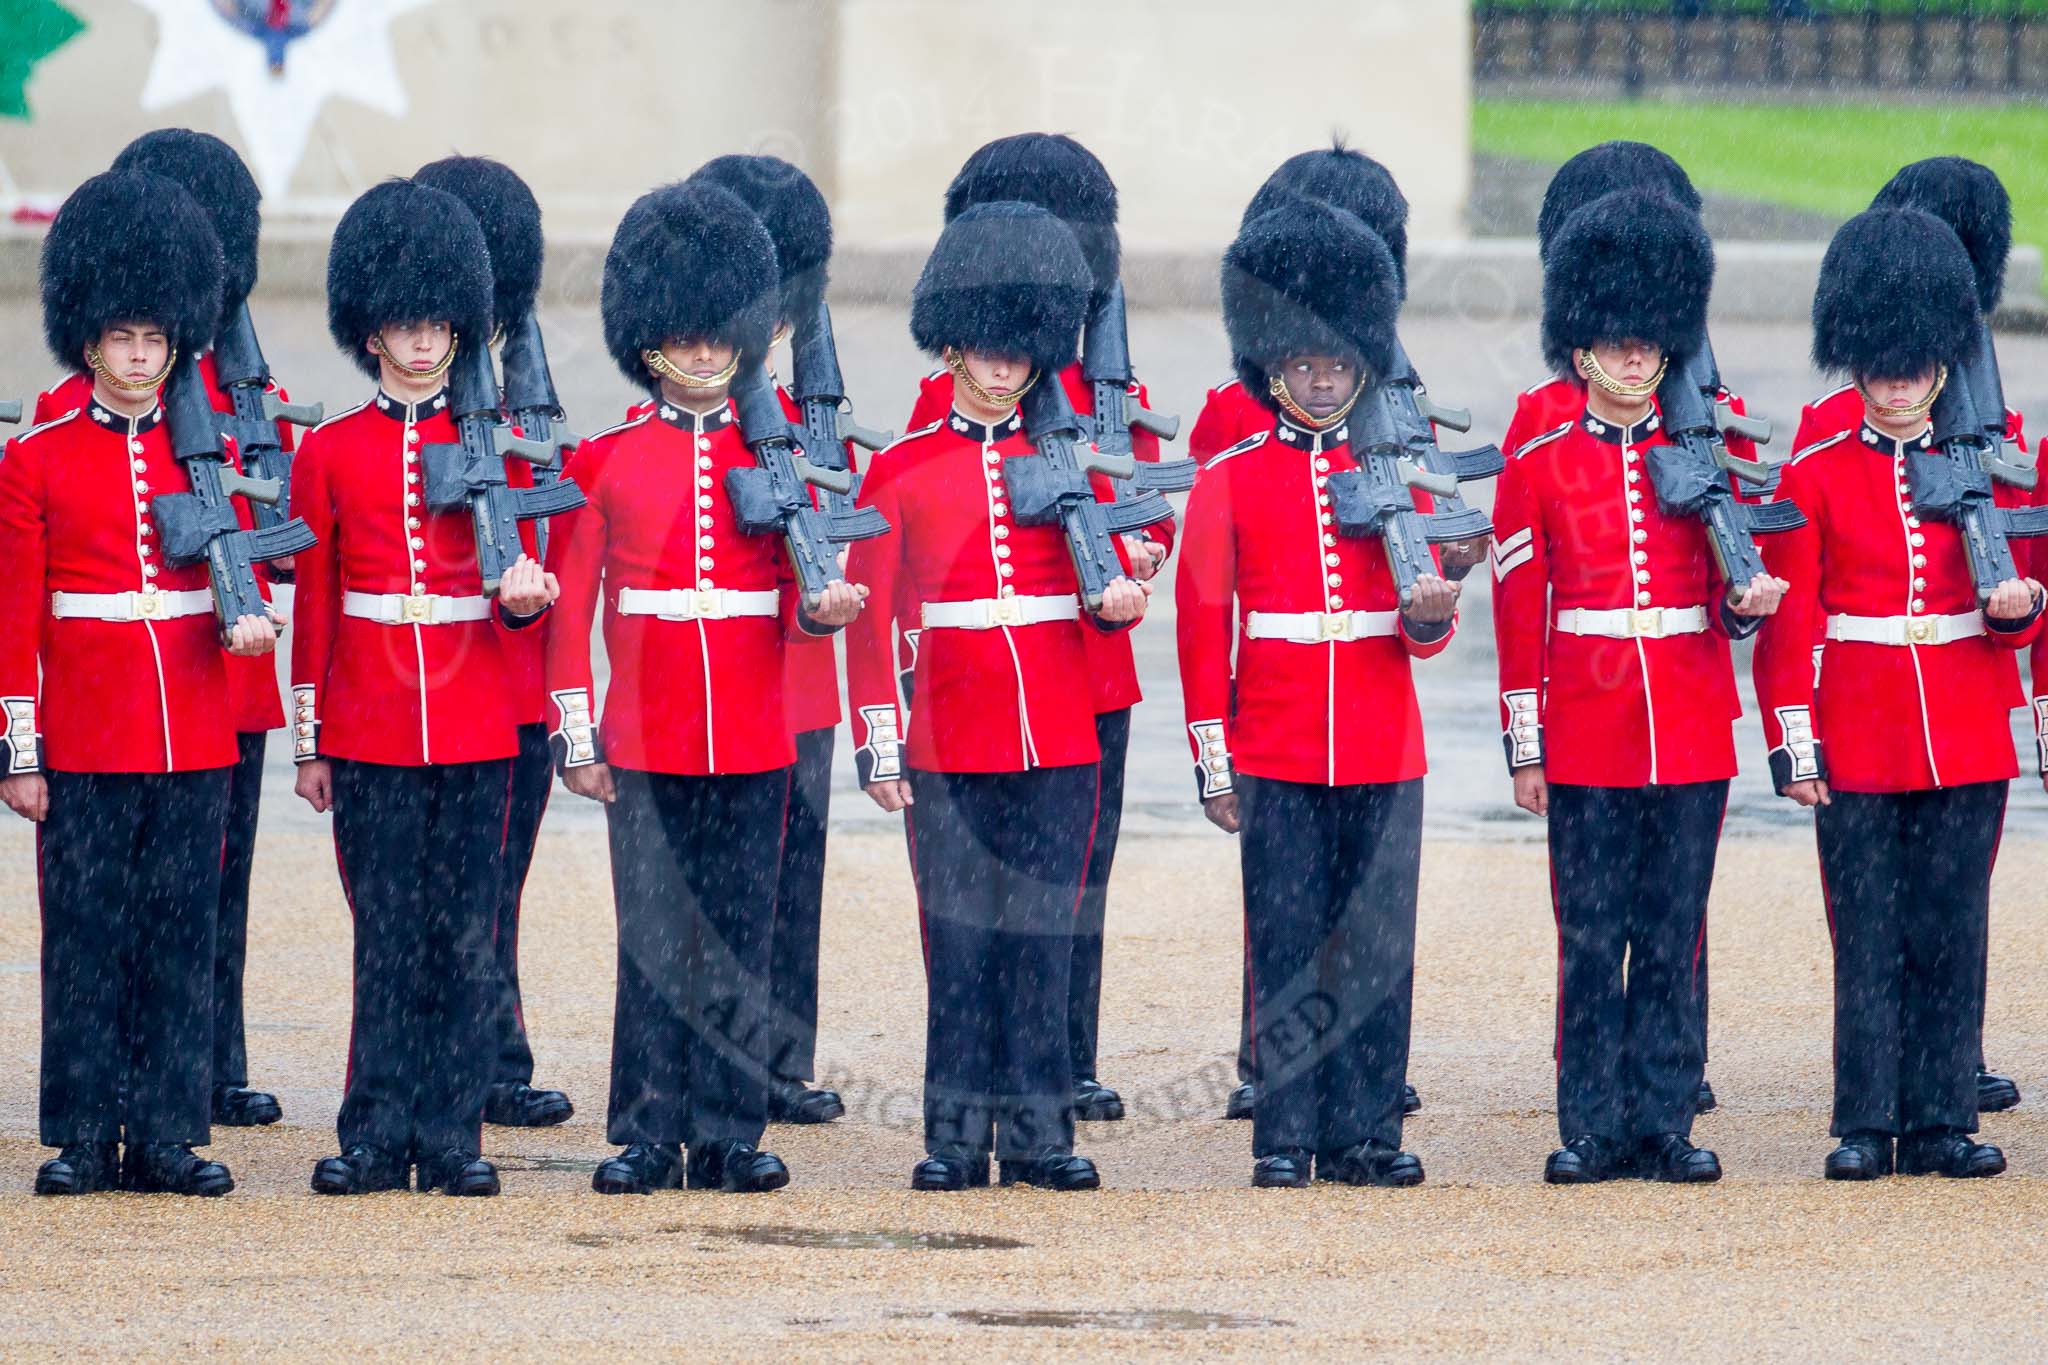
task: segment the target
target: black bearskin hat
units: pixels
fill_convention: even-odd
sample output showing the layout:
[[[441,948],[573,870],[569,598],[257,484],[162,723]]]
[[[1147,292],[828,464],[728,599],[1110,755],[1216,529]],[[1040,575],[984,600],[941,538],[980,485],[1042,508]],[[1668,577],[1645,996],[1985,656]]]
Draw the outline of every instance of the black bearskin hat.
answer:
[[[1119,277],[1118,194],[1114,183],[1099,158],[1076,140],[1064,134],[1024,133],[997,139],[976,150],[964,163],[946,190],[943,215],[949,224],[971,205],[1006,200],[1037,205],[1058,217],[1073,234],[1089,266],[1097,293],[1106,293]]]
[[[824,299],[833,238],[829,206],[813,181],[795,165],[775,156],[731,154],[717,157],[698,169],[690,178],[708,180],[731,191],[751,208],[767,230],[775,248],[780,278],[780,318],[793,324],[808,323]]]
[[[336,227],[329,253],[327,285],[330,334],[343,352],[373,379],[379,374],[378,360],[365,349],[365,341],[387,325],[434,320],[448,320],[461,343],[487,345],[492,331],[493,278],[487,242],[475,216],[458,199],[444,191],[398,177],[373,187],[352,203]]]
[[[1609,193],[1625,189],[1639,189],[1660,193],[1696,215],[1702,207],[1702,198],[1681,165],[1661,149],[1646,143],[1631,141],[1609,141],[1581,151],[1559,167],[1545,191],[1537,222],[1538,251],[1545,252],[1574,211]]]
[[[1632,189],[1606,194],[1572,214],[1557,231],[1544,258],[1542,343],[1545,360],[1560,374],[1571,375],[1573,349],[1633,339],[1654,344],[1674,359],[1692,354],[1704,338],[1715,263],[1713,246],[1696,213],[1659,192]]]
[[[203,208],[177,183],[138,170],[108,171],[84,181],[62,205],[44,240],[41,259],[41,291],[46,341],[54,358],[66,371],[86,372],[85,347],[97,342],[110,323],[148,320],[163,330],[173,346],[190,352],[211,342],[221,315],[223,261],[217,235]]]
[[[1873,208],[1918,208],[1945,222],[1959,237],[1969,255],[1976,276],[1979,305],[1986,317],[1995,309],[2001,297],[2012,229],[2011,198],[1996,173],[1982,164],[1958,156],[1941,156],[1913,163],[1898,171],[1874,199]]]
[[[1363,368],[1362,382],[1388,374],[1394,360],[1397,317],[1401,301],[1398,272],[1389,248],[1357,217],[1326,202],[1284,195],[1278,206],[1245,226],[1223,256],[1221,290],[1223,315],[1237,374],[1249,392],[1272,407],[1267,377],[1290,356],[1324,354],[1350,357]]]
[[[454,156],[422,166],[413,177],[414,183],[450,193],[468,207],[483,231],[494,279],[493,315],[496,326],[508,329],[531,313],[541,284],[544,262],[544,242],[540,207],[528,184],[508,166],[491,158]]]
[[[1857,215],[1838,229],[1824,257],[1813,307],[1814,337],[1812,357],[1817,368],[1862,379],[1887,379],[1917,376],[1943,364],[1954,366],[1969,352],[1978,323],[1977,282],[1967,253],[1954,231],[1936,217],[1920,209],[1875,208]]]
[[[1405,295],[1405,268],[1409,204],[1385,165],[1337,141],[1331,147],[1296,154],[1279,165],[1250,200],[1241,219],[1240,228],[1275,208],[1287,194],[1323,200],[1355,215],[1382,240],[1392,253]]]
[[[913,289],[910,325],[914,342],[934,356],[951,347],[1025,356],[1042,371],[1056,371],[1074,362],[1095,279],[1082,250],[1062,220],[1036,204],[995,200],[966,207],[944,228]]]
[[[148,172],[180,184],[209,216],[224,256],[222,324],[244,304],[258,279],[261,192],[247,166],[233,148],[215,136],[179,127],[148,132],[129,144],[114,160],[112,169]]]
[[[767,354],[780,307],[774,243],[759,219],[735,194],[707,181],[686,181],[652,190],[629,208],[615,233],[606,258],[601,301],[606,345],[623,375],[639,387],[655,384],[642,355],[677,337],[713,338],[733,345],[742,355],[758,360]]]

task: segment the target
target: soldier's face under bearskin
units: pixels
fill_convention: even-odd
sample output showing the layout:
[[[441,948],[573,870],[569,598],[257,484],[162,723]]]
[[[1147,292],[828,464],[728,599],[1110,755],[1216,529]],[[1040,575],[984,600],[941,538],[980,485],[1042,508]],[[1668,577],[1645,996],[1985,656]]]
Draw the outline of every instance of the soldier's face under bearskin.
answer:
[[[1913,408],[1925,401],[1932,392],[1937,381],[1937,371],[1931,369],[1921,374],[1907,377],[1864,378],[1860,381],[1867,396],[1887,408]],[[1912,424],[1917,428],[1920,420],[1916,414]]]
[[[1664,360],[1663,350],[1653,343],[1630,339],[1621,341],[1596,343],[1588,349],[1602,371],[1612,379],[1624,385],[1640,385],[1656,375]]]
[[[122,320],[109,325],[101,334],[97,346],[102,365],[114,376],[131,383],[142,383],[162,374],[170,358],[170,343],[168,337],[156,324],[142,320]]]
[[[659,351],[670,366],[699,381],[717,380],[724,375],[724,381],[686,386],[664,376],[661,381],[664,394],[670,401],[698,407],[723,401],[730,387],[730,375],[737,357],[737,349],[726,341],[705,337],[676,337],[665,340]]]
[[[1350,358],[1322,355],[1306,355],[1288,358],[1279,369],[1292,401],[1311,416],[1319,419],[1328,417],[1342,409],[1356,392],[1360,379],[1358,365]]]
[[[963,349],[960,354],[970,378],[988,393],[1001,397],[1017,392],[1030,380],[1033,368],[1028,358],[989,351]]]
[[[445,320],[426,320],[388,325],[366,344],[373,355],[377,354],[386,387],[421,382],[420,377],[430,376],[438,384],[440,369],[454,343],[452,324]]]

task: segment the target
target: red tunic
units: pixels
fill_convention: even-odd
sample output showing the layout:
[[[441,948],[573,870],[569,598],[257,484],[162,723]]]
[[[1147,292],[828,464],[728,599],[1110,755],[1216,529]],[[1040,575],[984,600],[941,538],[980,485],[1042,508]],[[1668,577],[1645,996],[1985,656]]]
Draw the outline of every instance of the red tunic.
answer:
[[[522,710],[504,647],[511,626],[494,603],[484,619],[398,624],[343,613],[344,593],[477,599],[482,590],[472,519],[464,506],[438,511],[423,506],[419,449],[458,439],[443,394],[411,407],[381,393],[308,433],[294,467],[293,510],[319,535],[320,545],[297,558],[295,639],[291,667],[296,761],[322,757],[406,766],[495,760],[514,756]],[[516,461],[507,470],[516,484],[530,477]]]
[[[562,742],[570,767],[601,760],[635,770],[694,775],[761,772],[789,765],[796,755],[783,697],[786,641],[798,632],[795,582],[781,538],[741,532],[725,489],[726,472],[756,464],[735,423],[730,405],[701,416],[664,404],[579,446],[567,471],[589,499],[586,506],[555,521],[548,560],[563,589],[548,631],[546,658],[551,730]],[[774,614],[672,620],[618,611],[621,589],[734,591],[775,595]],[[599,744],[581,753],[592,711],[591,628],[601,598],[610,678],[598,727]]]
[[[237,733],[257,734],[284,727],[285,721],[278,682],[277,661],[274,655],[240,656],[224,653],[230,708]],[[39,395],[33,420],[39,424],[86,405],[94,388],[90,376],[75,373]],[[201,356],[198,366],[214,410],[223,413],[233,412],[232,399],[219,387],[212,354]],[[295,430],[289,422],[278,422],[279,441],[287,452],[294,448]],[[271,598],[271,581],[265,565],[257,565],[258,587],[266,601]],[[287,403],[290,396],[273,380],[268,390]]]
[[[91,402],[9,440],[0,467],[0,589],[0,709],[5,711],[7,773],[35,771],[158,773],[224,767],[238,759],[222,647],[210,604],[193,614],[156,619],[108,620],[53,615],[52,594],[207,593],[210,581],[205,563],[173,566],[164,561],[151,507],[154,496],[191,491],[184,467],[174,458],[162,407],[139,419],[122,418]]]
[[[785,642],[783,694],[787,722],[793,735],[835,728],[841,719],[839,676],[834,640],[837,634],[815,635],[802,632]],[[794,423],[801,417],[800,409],[786,386],[776,388],[786,416]],[[653,413],[655,403],[650,399],[634,405],[628,412],[628,421]],[[848,468],[855,468],[852,443],[846,445]],[[821,505],[817,489],[811,489],[812,504]]]
[[[1422,729],[1409,659],[1436,655],[1447,646],[1452,631],[1423,642],[1410,635],[1404,618],[1388,634],[1309,643],[1248,635],[1250,613],[1312,614],[1328,621],[1343,612],[1394,614],[1399,602],[1381,540],[1339,535],[1324,491],[1329,475],[1358,468],[1342,427],[1327,433],[1309,433],[1283,421],[1209,459],[1189,497],[1176,590],[1178,649],[1188,731],[1203,798],[1230,790],[1233,773],[1328,786],[1405,781],[1426,772]],[[1429,510],[1428,495],[1417,494],[1418,508]]]
[[[1083,621],[1078,605],[1070,618],[987,629],[924,629],[915,660],[915,698],[905,754],[892,646],[899,628],[916,629],[925,605],[1078,594],[1075,571],[1059,526],[1019,526],[1010,512],[1002,472],[1005,457],[1037,457],[1015,414],[990,428],[955,414],[943,423],[912,433],[875,456],[861,492],[862,504],[878,508],[894,529],[887,535],[855,544],[848,576],[872,588],[867,608],[848,630],[848,683],[862,782],[900,775],[902,764],[929,771],[1001,772],[1092,763],[1099,759],[1085,637],[1099,627]],[[1114,496],[1106,477],[1093,481],[1100,501]]]
[[[1240,380],[1233,379],[1207,391],[1202,409],[1189,434],[1188,455],[1205,463],[1215,455],[1251,437],[1271,430],[1274,422],[1274,411],[1243,386]]]
[[[1511,449],[1495,500],[1492,563],[1503,731],[1510,768],[1541,764],[1552,783],[1617,787],[1722,780],[1737,772],[1731,722],[1740,714],[1719,581],[1703,521],[1664,514],[1650,485],[1640,451],[1667,443],[1654,409],[1629,429],[1602,422],[1584,410]],[[1703,609],[1705,631],[1615,637],[1566,631],[1556,627],[1560,610],[1638,611]]]
[[[1103,632],[1090,630],[1083,635],[1095,692],[1095,710],[1100,714],[1126,709],[1142,699],[1129,632]],[[918,430],[945,419],[953,408],[954,378],[950,369],[940,368],[921,380],[919,395],[908,423],[908,430]],[[1059,376],[1077,415],[1093,415],[1093,390],[1077,362],[1065,368]],[[1131,433],[1134,458],[1156,463],[1162,458],[1158,436],[1135,428]],[[1174,542],[1174,523],[1170,521],[1148,528],[1144,534],[1170,553]],[[1129,391],[1143,405],[1150,401],[1143,384],[1133,383]]]
[[[2007,713],[2023,703],[2015,654],[2037,637],[2038,617],[2013,632],[1993,630],[1943,643],[1887,644],[1827,638],[1818,668],[1812,651],[1828,617],[1903,618],[1975,617],[1978,604],[1957,528],[1918,516],[1912,507],[1901,444],[1859,425],[1805,446],[1786,470],[1780,496],[1796,502],[1809,523],[1799,530],[1764,538],[1765,563],[1792,588],[1759,637],[1753,674],[1778,784],[1812,772],[1790,761],[1809,734],[1825,759],[1820,774],[1844,791],[1895,792],[2007,779],[2018,773]]]

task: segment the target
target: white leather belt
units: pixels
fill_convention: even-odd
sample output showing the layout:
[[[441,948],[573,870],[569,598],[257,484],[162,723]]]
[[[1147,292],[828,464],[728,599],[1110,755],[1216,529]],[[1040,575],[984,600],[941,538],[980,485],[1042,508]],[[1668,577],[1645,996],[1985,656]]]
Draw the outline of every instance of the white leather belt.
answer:
[[[928,629],[953,629],[982,630],[1077,620],[1080,609],[1078,594],[1025,596],[948,602],[928,602],[921,605],[921,624]]]
[[[212,595],[206,590],[99,593],[54,592],[51,597],[52,616],[61,619],[93,619],[122,622],[161,620],[212,613]]]
[[[1708,629],[1707,609],[1702,606],[1680,608],[1662,607],[1608,609],[1565,608],[1556,612],[1555,627],[1561,633],[1621,639],[1656,638],[1703,633]]]
[[[1248,639],[1279,640],[1302,644],[1345,642],[1397,635],[1399,614],[1394,611],[1353,611],[1287,613],[1252,611],[1246,615],[1245,632]]]
[[[780,595],[776,590],[684,589],[652,590],[620,588],[615,609],[622,615],[653,616],[670,621],[718,620],[739,617],[774,617],[780,614]]]
[[[1829,640],[1895,646],[1944,644],[1985,634],[1986,628],[1981,611],[1946,615],[1874,617],[1835,615],[1828,618],[1825,634]]]
[[[377,594],[349,591],[343,594],[342,614],[388,625],[425,625],[486,620],[490,612],[490,600],[481,595],[457,596],[422,594]]]

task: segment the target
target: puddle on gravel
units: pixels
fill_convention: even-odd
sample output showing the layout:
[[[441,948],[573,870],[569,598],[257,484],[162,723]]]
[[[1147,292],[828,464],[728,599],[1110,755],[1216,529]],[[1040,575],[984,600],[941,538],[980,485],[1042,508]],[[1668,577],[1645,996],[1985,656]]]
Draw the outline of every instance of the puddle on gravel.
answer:
[[[1026,1248],[1029,1243],[1005,1237],[948,1232],[923,1232],[907,1230],[856,1230],[777,1226],[745,1226],[741,1227],[689,1229],[704,1236],[759,1245],[791,1247],[802,1249],[904,1250],[952,1251],[969,1250],[1009,1250]]]
[[[491,1157],[501,1172],[565,1172],[587,1174],[594,1173],[599,1163],[598,1159],[592,1158],[539,1154],[505,1153]]]
[[[1292,1326],[1286,1321],[1246,1315],[1170,1309],[1150,1310],[957,1310],[934,1314],[900,1313],[891,1316],[901,1319],[924,1319],[986,1327],[1142,1331],[1218,1331]]]

